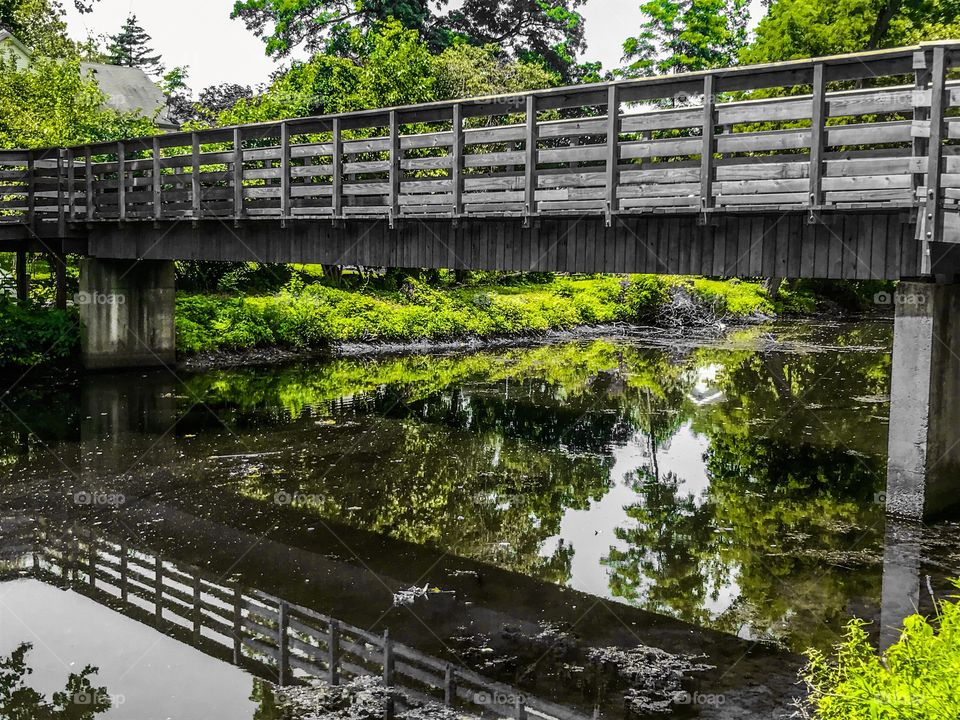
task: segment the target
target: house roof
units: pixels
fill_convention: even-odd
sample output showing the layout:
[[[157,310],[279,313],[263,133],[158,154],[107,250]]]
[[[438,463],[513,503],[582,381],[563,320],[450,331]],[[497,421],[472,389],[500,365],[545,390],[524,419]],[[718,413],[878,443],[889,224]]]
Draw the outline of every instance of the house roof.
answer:
[[[92,73],[100,88],[107,97],[106,106],[122,112],[138,112],[149,117],[160,111],[156,118],[157,125],[165,129],[174,129],[178,125],[168,117],[165,95],[141,68],[83,62],[80,69],[86,75]]]
[[[0,25],[0,44],[7,40],[8,40],[25,56],[29,58],[32,54],[32,50],[26,46],[4,26]]]

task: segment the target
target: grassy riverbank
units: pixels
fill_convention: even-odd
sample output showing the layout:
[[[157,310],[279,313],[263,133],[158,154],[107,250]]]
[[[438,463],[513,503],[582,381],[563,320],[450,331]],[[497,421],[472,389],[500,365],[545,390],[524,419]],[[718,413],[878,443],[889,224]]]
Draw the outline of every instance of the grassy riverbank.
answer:
[[[778,313],[813,310],[813,298],[790,293],[774,302],[758,283],[636,275],[632,276],[548,277],[532,281],[519,277],[506,284],[434,285],[407,277],[396,290],[370,288],[341,289],[318,283],[305,285],[297,278],[277,293],[252,295],[182,294],[177,299],[177,341],[181,352],[279,347],[314,350],[343,342],[401,342],[518,336],[616,322],[650,323],[684,321],[683,315],[696,315],[707,320],[775,317]]]
[[[458,277],[450,272],[400,273],[373,276],[345,275],[335,282],[316,267],[250,266],[228,270],[192,267],[177,280],[183,289],[176,298],[176,326],[178,350],[183,356],[204,352],[237,352],[278,348],[295,352],[324,350],[342,343],[418,343],[535,336],[545,332],[622,322],[666,326],[744,322],[817,313],[827,308],[857,310],[866,307],[880,283],[797,283],[784,285],[775,298],[759,282],[647,275],[556,276],[552,274],[473,273]],[[80,334],[77,309],[51,310],[45,284],[35,284],[33,301],[23,306],[0,296],[0,368],[69,362],[78,352]]]

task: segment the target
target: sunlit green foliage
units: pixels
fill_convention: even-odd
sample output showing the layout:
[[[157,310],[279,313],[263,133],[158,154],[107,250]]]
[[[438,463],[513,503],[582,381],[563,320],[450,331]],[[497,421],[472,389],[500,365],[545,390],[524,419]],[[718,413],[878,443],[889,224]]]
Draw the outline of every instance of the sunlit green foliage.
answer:
[[[881,656],[873,648],[863,622],[854,618],[848,625],[844,642],[838,644],[830,657],[816,650],[809,651],[810,662],[803,676],[810,692],[806,702],[807,713],[817,720],[954,720],[960,716],[960,617],[960,602],[945,600],[938,604],[939,616],[933,623],[920,615],[907,617],[899,640]]]
[[[79,61],[36,58],[29,68],[17,70],[8,59],[0,59],[0,148],[25,148],[65,146],[145,135],[156,131],[152,119],[101,108],[105,97],[94,81],[81,75]]]
[[[294,286],[276,295],[253,297],[183,295],[178,299],[177,320],[178,346],[185,351],[281,346],[300,348],[320,348],[342,341],[400,341],[519,335],[618,321],[641,321],[651,319],[673,288],[681,287],[718,313],[740,317],[771,312],[770,302],[758,285],[749,283],[726,284],[698,279],[606,276],[592,279],[561,278],[545,285],[518,287],[494,286],[439,290],[411,279],[403,291],[347,291],[320,285]]]

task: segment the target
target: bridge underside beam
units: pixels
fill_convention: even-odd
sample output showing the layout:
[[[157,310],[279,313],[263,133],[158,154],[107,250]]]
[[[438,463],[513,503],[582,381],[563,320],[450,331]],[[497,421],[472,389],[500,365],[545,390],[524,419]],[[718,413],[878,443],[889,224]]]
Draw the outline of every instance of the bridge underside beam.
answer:
[[[80,269],[80,291],[76,300],[79,307],[82,326],[81,350],[84,366],[90,369],[163,366],[175,362],[174,300],[175,296],[175,275],[173,261],[138,261],[83,258]]]
[[[960,505],[960,405],[956,400],[960,392],[960,285],[906,282],[900,284],[897,291],[891,388],[888,455],[887,508],[892,514],[916,520],[932,518],[953,510]]]
[[[385,219],[352,219],[338,226],[327,220],[289,220],[284,227],[276,220],[205,220],[197,222],[105,224],[90,226],[89,253],[99,258],[316,263],[378,267],[422,267],[487,270],[683,274],[721,276],[855,279],[910,278],[920,275],[920,244],[915,238],[915,211],[849,211],[822,214],[816,224],[809,224],[804,212],[773,212],[766,214],[718,214],[712,224],[701,226],[696,215],[615,216],[611,228],[599,216],[541,217],[525,229],[519,218],[464,219],[454,224],[450,218],[398,220],[394,230]]]

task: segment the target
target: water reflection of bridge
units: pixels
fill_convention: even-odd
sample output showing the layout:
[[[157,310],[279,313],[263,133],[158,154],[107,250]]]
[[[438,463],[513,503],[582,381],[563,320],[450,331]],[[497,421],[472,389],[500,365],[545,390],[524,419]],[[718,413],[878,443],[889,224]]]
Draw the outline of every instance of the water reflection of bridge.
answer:
[[[380,676],[385,687],[398,689],[392,695],[396,701],[438,702],[482,714],[487,711],[516,718],[538,717],[562,720],[586,720],[587,716],[571,708],[533,697],[517,688],[490,680],[464,667],[445,662],[392,639],[387,630],[380,636],[269,593],[246,587],[158,553],[76,523],[22,516],[0,519],[0,576],[28,576],[84,595],[116,611],[155,628],[210,655],[232,663],[283,686],[319,677],[334,685],[358,676]]]

